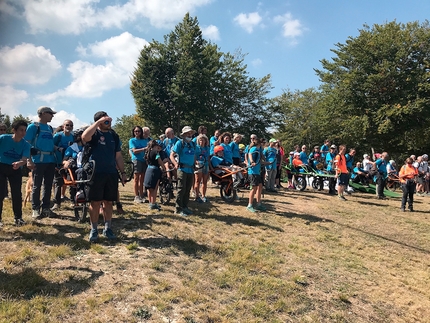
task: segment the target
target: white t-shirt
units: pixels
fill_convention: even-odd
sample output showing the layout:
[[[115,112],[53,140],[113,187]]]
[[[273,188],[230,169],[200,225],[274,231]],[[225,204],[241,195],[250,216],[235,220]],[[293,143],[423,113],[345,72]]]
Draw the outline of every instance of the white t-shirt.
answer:
[[[369,159],[365,158],[367,159],[363,159],[362,163],[364,171],[369,172],[371,169],[373,165],[372,164]]]

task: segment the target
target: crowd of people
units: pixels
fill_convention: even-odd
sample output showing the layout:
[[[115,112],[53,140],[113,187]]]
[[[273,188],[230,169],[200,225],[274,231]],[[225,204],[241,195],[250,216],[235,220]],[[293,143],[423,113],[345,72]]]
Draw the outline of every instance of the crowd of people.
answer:
[[[192,196],[197,203],[208,203],[207,188],[211,172],[218,173],[227,170],[232,173],[234,188],[243,186],[246,175],[250,188],[246,210],[251,212],[266,211],[262,201],[263,185],[266,192],[276,193],[282,186],[281,181],[283,166],[287,165],[288,188],[293,188],[293,177],[303,171],[313,171],[319,174],[329,174],[328,193],[335,195],[342,201],[347,201],[344,195],[350,193],[348,186],[350,181],[368,186],[371,181],[377,184],[377,199],[385,199],[384,190],[387,179],[393,177],[401,183],[403,194],[400,210],[405,211],[407,203],[409,211],[413,211],[413,194],[429,194],[429,168],[427,155],[409,157],[399,169],[386,151],[373,157],[373,162],[366,153],[361,161],[354,162],[356,150],[342,145],[338,147],[327,140],[321,145],[315,146],[309,154],[306,145],[296,146],[287,156],[280,140],[273,138],[267,141],[254,134],[250,135],[250,143],[245,146],[243,134],[217,131],[209,138],[206,126],[200,126],[196,131],[188,126],[183,127],[180,135],[176,136],[173,129],[168,127],[158,139],[152,139],[149,127],[137,126],[132,127],[129,143],[129,152],[133,165],[133,176],[134,203],[148,203],[150,210],[161,210],[157,200],[158,185],[163,174],[172,182],[177,182],[175,202],[175,215],[186,216],[193,214],[188,204]],[[122,211],[118,189],[118,172],[123,185],[126,181],[120,138],[111,127],[112,120],[106,112],[100,111],[94,114],[94,123],[86,128],[73,131],[73,122],[67,119],[56,132],[49,124],[55,113],[50,107],[42,106],[37,111],[39,121],[29,124],[22,120],[12,123],[12,134],[5,134],[6,126],[0,123],[0,227],[3,201],[8,194],[7,179],[10,184],[13,211],[16,225],[26,224],[22,218],[21,168],[24,164],[31,170],[32,182],[31,198],[32,204],[32,218],[52,217],[67,198],[61,170],[69,168],[74,172],[82,167],[82,158],[84,151],[89,151],[89,156],[96,164],[93,179],[89,184],[88,196],[91,231],[88,239],[92,242],[98,241],[98,226],[99,214],[103,214],[104,222],[103,235],[110,239],[117,239],[111,228],[112,223],[113,203],[117,203],[118,210]],[[318,177],[318,190],[324,190],[323,176]],[[70,199],[75,199],[76,188],[72,188]],[[54,187],[53,205],[51,208],[51,193]]]

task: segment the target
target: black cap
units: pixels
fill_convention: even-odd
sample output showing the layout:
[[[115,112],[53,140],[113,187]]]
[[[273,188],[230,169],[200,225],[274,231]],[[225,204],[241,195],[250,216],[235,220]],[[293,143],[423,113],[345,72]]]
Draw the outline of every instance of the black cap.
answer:
[[[107,116],[109,115],[105,112],[103,111],[99,111],[97,112],[96,112],[94,116],[94,120],[95,122],[102,118],[103,117]]]

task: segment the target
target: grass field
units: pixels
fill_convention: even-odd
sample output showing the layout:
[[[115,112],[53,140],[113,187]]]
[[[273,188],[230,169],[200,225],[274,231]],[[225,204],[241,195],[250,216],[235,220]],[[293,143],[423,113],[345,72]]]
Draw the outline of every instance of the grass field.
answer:
[[[247,191],[241,200],[229,205],[221,201],[215,188],[209,188],[210,204],[189,203],[196,214],[185,218],[173,214],[174,205],[164,206],[161,212],[149,211],[147,204],[133,205],[132,185],[128,183],[121,191],[126,215],[114,217],[113,228],[119,239],[114,243],[101,238],[98,244],[88,244],[89,224],[74,223],[71,209],[64,207],[56,218],[31,221],[29,204],[24,211],[28,226],[14,227],[10,201],[5,201],[3,216],[4,227],[0,232],[0,322],[7,322],[219,322],[430,322],[430,197],[416,197],[415,212],[399,212],[400,200],[395,198],[380,202],[371,194],[355,193],[344,203],[324,192],[308,190],[303,192],[283,190],[276,194],[266,194],[263,199],[269,211],[262,213],[249,213],[246,209]]]

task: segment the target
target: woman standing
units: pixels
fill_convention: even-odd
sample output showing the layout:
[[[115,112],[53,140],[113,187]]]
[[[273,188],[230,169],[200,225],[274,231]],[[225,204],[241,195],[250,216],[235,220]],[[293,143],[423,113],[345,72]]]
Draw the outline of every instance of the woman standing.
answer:
[[[248,154],[247,158],[249,167],[248,172],[251,188],[249,195],[249,199],[247,209],[249,212],[264,211],[267,209],[261,204],[261,199],[262,189],[263,183],[261,175],[261,144],[259,139],[255,138],[250,145]],[[254,209],[253,205],[254,197],[256,198],[257,204]]]
[[[30,168],[32,168],[32,163],[30,159],[30,144],[23,139],[26,134],[27,122],[23,120],[17,120],[12,125],[13,135],[7,134],[0,135],[0,183],[5,183],[8,178],[11,187],[12,205],[16,225],[20,226],[25,224],[22,218],[22,190],[21,192],[22,178],[21,167],[30,161]],[[0,185],[0,228],[2,225],[1,218],[3,205],[3,201],[5,196],[5,185]]]
[[[399,178],[401,183],[401,187],[403,192],[401,206],[401,211],[405,212],[406,203],[408,199],[408,206],[410,211],[413,212],[413,195],[415,191],[415,177],[418,176],[418,171],[413,165],[413,161],[410,157],[405,160],[405,165],[401,167],[399,174]]]
[[[135,126],[132,131],[132,137],[129,141],[129,147],[132,160],[134,167],[134,190],[135,196],[134,203],[143,203],[144,201],[143,180],[144,182],[145,173],[147,165],[145,161],[145,156],[147,141],[143,136],[143,129],[139,126]]]
[[[165,171],[164,165],[162,160],[160,156],[161,147],[156,140],[151,140],[148,144],[148,148],[145,155],[145,158],[148,164],[144,179],[144,187],[148,190],[149,208],[151,210],[160,210],[161,208],[156,202],[157,193],[160,179],[161,179],[161,170]]]
[[[241,162],[240,153],[239,144],[243,137],[241,134],[235,133],[233,135],[233,140],[230,144],[230,145],[232,152],[233,165],[239,166]]]
[[[194,188],[196,197],[196,201],[200,203],[207,202],[206,194],[207,188],[207,183],[209,176],[209,164],[210,150],[209,141],[206,135],[200,134],[197,138],[197,158],[196,162],[197,166],[197,170],[195,171],[195,175]],[[200,183],[202,187],[202,193],[200,193]]]

